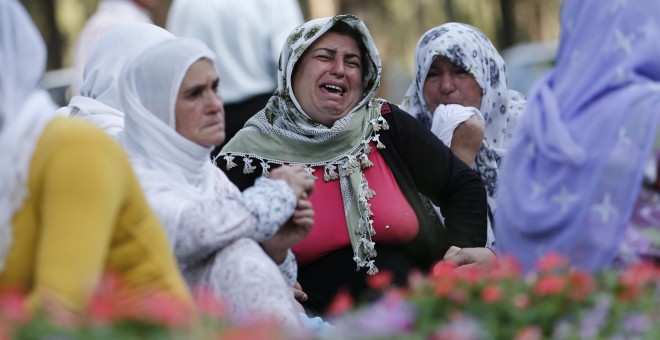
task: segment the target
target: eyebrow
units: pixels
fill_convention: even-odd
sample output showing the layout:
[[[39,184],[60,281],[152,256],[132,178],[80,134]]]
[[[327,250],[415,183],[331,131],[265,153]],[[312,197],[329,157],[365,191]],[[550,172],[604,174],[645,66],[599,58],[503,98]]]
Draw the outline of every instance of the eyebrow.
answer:
[[[321,50],[334,55],[338,54],[337,53],[337,51],[335,49],[320,47],[313,50],[316,51]],[[348,53],[347,52],[346,57],[351,58],[355,57],[356,58],[361,61],[361,58],[359,54],[352,53]]]
[[[198,84],[193,86],[187,90],[185,92],[186,95],[202,90],[206,87],[206,84],[204,83],[202,84]],[[220,80],[218,76],[212,83],[212,86],[216,86],[217,83],[218,85]]]

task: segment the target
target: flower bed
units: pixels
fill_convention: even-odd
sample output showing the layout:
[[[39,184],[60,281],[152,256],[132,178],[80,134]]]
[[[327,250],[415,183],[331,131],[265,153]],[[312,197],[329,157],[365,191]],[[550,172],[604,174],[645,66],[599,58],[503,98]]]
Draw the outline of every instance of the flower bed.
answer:
[[[390,285],[391,275],[384,271],[370,278],[371,286],[383,294],[375,302],[354,304],[348,295],[340,294],[331,306],[329,319],[335,327],[322,337],[334,339],[577,339],[660,339],[660,267],[648,264],[640,264],[620,273],[607,271],[592,275],[569,269],[565,260],[557,255],[548,255],[539,264],[539,273],[522,277],[519,267],[511,259],[502,259],[496,268],[456,267],[446,263],[437,264],[428,275],[411,274],[409,287],[399,288]],[[270,322],[258,321],[248,325],[234,325],[227,321],[227,314],[223,305],[208,292],[195,293],[199,317],[192,317],[177,300],[162,294],[153,293],[141,295],[139,299],[128,299],[115,289],[114,280],[105,280],[95,295],[86,315],[73,315],[64,309],[47,307],[44,312],[29,316],[24,307],[24,296],[11,292],[0,292],[0,339],[218,339],[286,339],[294,337]]]
[[[578,271],[569,270],[566,259],[552,253],[540,261],[538,274],[523,277],[517,264],[512,259],[502,259],[496,269],[455,267],[446,263],[437,264],[428,276],[413,275],[410,280],[410,286],[404,289],[391,288],[376,278],[374,288],[383,290],[383,298],[372,304],[361,306],[336,320],[337,333],[350,338],[453,339],[597,339],[660,339],[660,267],[642,263],[620,273],[606,271],[593,275]]]

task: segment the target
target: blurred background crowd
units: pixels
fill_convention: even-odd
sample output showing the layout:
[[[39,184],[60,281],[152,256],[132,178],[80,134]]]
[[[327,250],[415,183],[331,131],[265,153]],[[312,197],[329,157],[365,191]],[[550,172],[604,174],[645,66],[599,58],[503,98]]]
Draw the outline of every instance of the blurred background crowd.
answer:
[[[383,60],[383,79],[379,96],[399,103],[413,76],[413,56],[418,38],[430,28],[446,22],[455,21],[471,24],[489,36],[506,61],[510,88],[526,93],[534,79],[553,65],[556,41],[559,34],[559,11],[562,0],[298,0],[305,20],[345,13],[353,14],[362,19],[371,30]],[[43,86],[49,89],[55,100],[65,106],[71,95],[67,92],[70,81],[74,44],[85,23],[97,8],[99,0],[21,0],[34,19],[48,47],[48,64]],[[155,24],[164,27],[172,0],[140,0],[149,6]]]

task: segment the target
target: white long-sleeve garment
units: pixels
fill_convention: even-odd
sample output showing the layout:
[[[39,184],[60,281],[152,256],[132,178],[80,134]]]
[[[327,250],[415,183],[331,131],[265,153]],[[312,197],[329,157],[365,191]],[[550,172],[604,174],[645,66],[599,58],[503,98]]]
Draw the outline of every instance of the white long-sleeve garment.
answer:
[[[197,39],[202,41],[216,54],[217,60],[215,65],[221,80],[220,87],[224,102],[228,104],[236,103],[253,96],[273,92],[277,86],[277,68],[280,52],[288,34],[304,21],[298,2],[293,0],[175,0],[169,9],[167,23],[167,29],[177,36]]]
[[[200,145],[180,135],[175,128],[175,107],[181,84],[190,67],[201,59],[214,60],[213,53],[197,41],[186,39],[174,39],[162,43],[149,49],[127,63],[120,74],[119,85],[121,102],[125,112],[125,132],[118,138],[126,150],[148,201],[165,228],[184,276],[191,287],[208,287],[229,303],[234,317],[239,320],[261,316],[274,318],[292,330],[302,328],[301,320],[295,309],[292,287],[296,277],[297,267],[291,251],[280,269],[257,243],[272,236],[293,213],[296,206],[296,193],[282,180],[263,179],[242,194],[209,159],[211,148]]]

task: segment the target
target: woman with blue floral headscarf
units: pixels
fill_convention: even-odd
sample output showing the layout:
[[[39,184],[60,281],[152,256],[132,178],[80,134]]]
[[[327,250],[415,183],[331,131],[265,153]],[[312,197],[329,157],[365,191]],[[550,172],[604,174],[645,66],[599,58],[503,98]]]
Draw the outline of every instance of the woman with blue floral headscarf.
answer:
[[[536,84],[529,97],[530,101],[503,164],[499,187],[496,237],[501,251],[512,254],[530,271],[538,259],[549,252],[558,252],[568,257],[572,265],[587,270],[595,270],[646,259],[660,259],[660,197],[657,180],[658,135],[660,116],[660,4],[657,0],[636,1],[566,0],[563,4],[561,17],[562,31],[555,68]]]
[[[272,169],[282,164],[302,165],[315,180],[315,190],[309,198],[315,208],[314,227],[308,236],[293,249],[299,264],[298,278],[309,297],[305,305],[323,312],[341,287],[345,287],[355,296],[361,296],[367,289],[365,279],[381,270],[393,272],[395,284],[404,283],[411,268],[427,269],[434,261],[442,259],[448,246],[467,247],[483,246],[486,241],[486,197],[484,187],[476,173],[451,153],[449,149],[415,119],[394,105],[374,97],[380,84],[381,68],[379,53],[364,23],[354,16],[340,15],[311,21],[294,30],[289,36],[281,55],[278,89],[264,109],[253,117],[223,149],[217,162],[240,188],[245,188],[260,176],[268,176]],[[446,224],[444,229],[433,210],[420,193],[442,208]]]
[[[404,97],[402,108],[418,119],[447,145],[460,158],[469,165],[477,169],[487,190],[489,206],[492,213],[495,209],[495,191],[498,178],[499,165],[514,131],[518,117],[525,106],[525,99],[519,92],[508,89],[504,61],[488,38],[475,27],[460,23],[447,23],[429,30],[420,38],[415,51],[415,76]],[[495,242],[489,229],[489,245]]]

